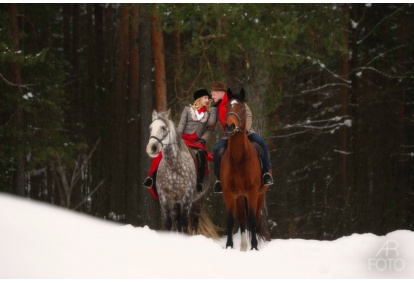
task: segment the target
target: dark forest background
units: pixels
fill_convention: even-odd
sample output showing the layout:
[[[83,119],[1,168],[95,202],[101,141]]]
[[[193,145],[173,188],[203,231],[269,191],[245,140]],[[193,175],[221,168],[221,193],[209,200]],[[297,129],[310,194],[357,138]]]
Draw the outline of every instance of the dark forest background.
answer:
[[[270,149],[275,181],[267,195],[266,217],[271,238],[335,239],[348,234],[369,232],[381,235],[397,229],[413,230],[414,218],[414,24],[414,4],[87,4],[0,4],[0,191],[63,207],[103,219],[156,229],[160,228],[159,205],[141,185],[151,162],[145,151],[152,109],[160,111],[170,108],[177,123],[184,106],[192,102],[192,93],[199,88],[207,88],[215,81],[221,81],[237,91],[242,86],[247,90],[249,107],[253,110],[255,130],[264,137]],[[224,226],[223,204],[220,196],[209,193],[206,205],[215,224]],[[210,150],[222,133],[216,129],[216,135],[207,143]]]

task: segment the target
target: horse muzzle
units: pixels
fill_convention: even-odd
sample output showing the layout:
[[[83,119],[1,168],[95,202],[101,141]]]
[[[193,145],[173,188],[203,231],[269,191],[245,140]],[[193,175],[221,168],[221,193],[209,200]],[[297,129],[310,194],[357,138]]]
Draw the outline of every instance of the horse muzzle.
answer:
[[[236,127],[234,123],[230,124],[232,125],[225,124],[225,132],[229,135],[234,135],[236,131]]]
[[[157,157],[160,151],[161,151],[161,147],[159,143],[157,142],[149,142],[146,148],[146,151],[148,155],[152,158]]]

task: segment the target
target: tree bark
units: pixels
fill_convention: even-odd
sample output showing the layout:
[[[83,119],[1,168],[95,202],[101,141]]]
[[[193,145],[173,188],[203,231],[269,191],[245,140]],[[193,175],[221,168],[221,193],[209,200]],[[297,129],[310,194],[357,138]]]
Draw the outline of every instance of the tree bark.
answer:
[[[62,4],[63,18],[63,47],[64,53],[66,60],[70,62],[72,55],[71,57],[72,52],[71,43],[72,43],[71,36],[71,28],[70,30],[71,24],[71,18],[72,4]]]
[[[125,128],[126,124],[125,105],[126,98],[125,93],[127,84],[129,48],[129,13],[127,4],[120,5],[120,19],[118,45],[119,47],[118,53],[115,91],[113,94],[112,102],[113,110],[112,114],[114,115],[113,120],[114,121],[112,135],[112,167],[111,171],[113,175],[110,193],[111,199],[111,211],[113,216],[112,219],[116,221],[123,221],[125,217],[125,203],[126,199],[125,178],[125,158],[126,154],[125,147]]]
[[[150,159],[145,150],[149,137],[149,133],[148,128],[152,120],[153,98],[152,71],[153,65],[152,56],[151,37],[150,4],[140,4],[139,46],[140,93],[140,104],[139,108],[140,126],[140,142],[140,180],[144,180],[150,167]],[[151,228],[156,229],[160,227],[160,211],[158,201],[156,201],[152,198],[147,190],[141,189],[139,200],[140,205],[139,214],[139,225],[147,225]]]
[[[155,107],[157,111],[167,111],[167,94],[166,79],[165,60],[164,51],[163,34],[162,25],[159,16],[157,7],[158,5],[157,3],[153,8],[151,19],[152,26],[151,30],[152,38],[152,44],[154,60],[155,76],[155,87],[156,107]]]
[[[15,108],[15,119],[14,124],[16,135],[16,176],[15,182],[16,194],[20,196],[25,196],[25,165],[24,150],[23,127],[22,93],[20,91],[19,87],[22,83],[21,72],[19,64],[16,62],[12,62],[10,65],[10,69],[12,78],[11,81],[17,86],[16,91],[16,96],[14,110]],[[18,9],[17,4],[10,4],[10,9],[9,11],[12,22],[11,29],[12,47],[15,53],[20,50],[20,44],[18,34],[19,34],[18,21],[17,14],[18,16]]]
[[[176,94],[182,94],[183,92],[182,80],[183,64],[183,59],[181,47],[181,34],[177,27],[179,19],[176,17],[174,17],[173,43],[174,49],[173,48],[174,55],[174,76],[175,90]]]
[[[127,197],[126,200],[126,222],[134,225],[138,225],[138,215],[139,213],[138,208],[139,190],[142,190],[140,183],[138,171],[139,173],[139,122],[138,118],[139,96],[139,61],[138,38],[139,14],[139,4],[132,4],[130,11],[129,47],[129,85],[127,113],[127,137],[126,176]]]

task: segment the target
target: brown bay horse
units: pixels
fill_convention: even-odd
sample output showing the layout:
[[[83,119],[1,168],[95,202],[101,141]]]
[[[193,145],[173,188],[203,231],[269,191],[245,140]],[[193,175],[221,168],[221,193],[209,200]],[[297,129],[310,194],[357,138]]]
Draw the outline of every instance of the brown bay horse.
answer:
[[[223,195],[223,199],[225,204],[227,217],[227,239],[226,248],[229,247],[233,248],[233,230],[235,221],[236,211],[241,233],[241,251],[247,251],[246,228],[247,225],[250,233],[251,243],[251,249],[258,249],[258,241],[256,233],[261,231],[261,211],[263,207],[265,199],[265,192],[269,186],[262,186],[261,178],[262,174],[259,158],[252,144],[249,140],[246,133],[246,117],[245,92],[242,88],[239,94],[233,94],[230,88],[227,93],[229,99],[226,118],[225,131],[228,136],[228,144],[225,152],[222,157],[220,168],[220,172]]]

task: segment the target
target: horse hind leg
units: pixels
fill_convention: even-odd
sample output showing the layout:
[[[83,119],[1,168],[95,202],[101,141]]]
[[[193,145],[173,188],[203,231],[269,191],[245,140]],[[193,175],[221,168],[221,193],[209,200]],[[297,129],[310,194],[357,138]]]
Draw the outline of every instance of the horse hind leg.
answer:
[[[264,194],[259,194],[258,199],[257,207],[256,212],[256,231],[259,238],[259,239],[267,241],[270,241],[270,236],[269,232],[265,229],[264,229],[262,221],[262,211],[265,205],[265,194],[263,193]]]
[[[258,250],[258,242],[256,234],[256,209],[252,208],[249,208],[248,217],[250,234],[251,236],[251,250],[255,249]]]
[[[201,200],[200,198],[197,202],[193,203],[191,207],[190,213],[190,217],[192,233],[193,235],[197,235],[198,234],[199,218],[200,217],[202,204],[199,201]]]
[[[181,205],[181,218],[182,232],[186,234],[188,234],[189,219],[189,215],[191,208],[191,203],[187,202],[186,202]]]

